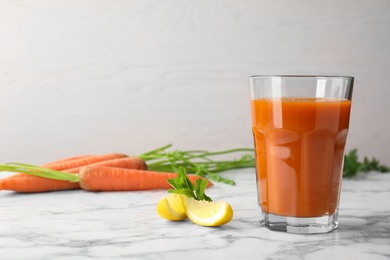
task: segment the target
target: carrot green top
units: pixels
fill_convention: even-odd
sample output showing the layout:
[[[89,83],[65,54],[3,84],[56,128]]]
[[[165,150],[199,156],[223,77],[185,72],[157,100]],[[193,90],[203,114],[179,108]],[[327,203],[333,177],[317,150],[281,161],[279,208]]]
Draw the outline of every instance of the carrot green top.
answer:
[[[138,156],[147,162],[148,168],[149,170],[166,172],[174,171],[178,173],[179,167],[183,167],[187,173],[193,173],[202,177],[207,177],[214,181],[233,185],[235,184],[233,180],[222,177],[219,173],[229,170],[244,168],[251,168],[255,167],[255,157],[253,148],[239,148],[212,152],[201,150],[195,150],[179,151],[181,150],[165,151],[173,145],[170,144]],[[215,160],[216,156],[222,155],[226,155],[229,154],[240,154],[241,156],[235,159],[229,160]]]
[[[79,182],[79,177],[77,174],[73,174],[54,170],[42,167],[27,164],[17,163],[8,163],[6,164],[0,165],[0,171],[14,172],[23,173],[27,174],[51,179],[58,180],[73,182]]]

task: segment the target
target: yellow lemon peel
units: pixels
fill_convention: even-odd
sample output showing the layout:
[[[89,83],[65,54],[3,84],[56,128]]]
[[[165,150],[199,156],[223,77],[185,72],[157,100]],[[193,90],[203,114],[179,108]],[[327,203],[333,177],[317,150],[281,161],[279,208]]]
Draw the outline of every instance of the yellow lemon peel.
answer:
[[[183,203],[187,217],[194,223],[203,226],[220,226],[225,224],[231,221],[233,217],[233,210],[230,204],[224,201],[212,202],[195,200],[195,199],[182,195]]]
[[[173,221],[177,221],[185,219],[187,217],[184,209],[181,197],[177,194],[169,194],[165,196],[159,201],[159,202],[157,206],[157,212],[160,217],[169,220]]]

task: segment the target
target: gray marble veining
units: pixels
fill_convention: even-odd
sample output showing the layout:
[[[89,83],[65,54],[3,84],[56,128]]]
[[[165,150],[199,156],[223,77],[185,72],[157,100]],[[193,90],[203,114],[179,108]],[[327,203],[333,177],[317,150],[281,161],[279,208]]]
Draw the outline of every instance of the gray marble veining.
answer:
[[[254,259],[390,259],[390,174],[379,174],[373,173],[350,180],[344,180],[340,209],[339,229],[331,233],[315,235],[299,235],[276,232],[260,227],[258,220],[259,209],[257,204],[254,170],[241,170],[225,174],[236,181],[237,185],[233,187],[218,183],[207,192],[215,200],[223,199],[231,204],[234,210],[234,219],[225,226],[214,228],[197,226],[189,221],[171,222],[159,218],[156,212],[157,202],[167,191],[119,192],[95,193],[81,191],[70,191],[35,194],[20,194],[2,191],[0,195],[0,259],[81,259]]]

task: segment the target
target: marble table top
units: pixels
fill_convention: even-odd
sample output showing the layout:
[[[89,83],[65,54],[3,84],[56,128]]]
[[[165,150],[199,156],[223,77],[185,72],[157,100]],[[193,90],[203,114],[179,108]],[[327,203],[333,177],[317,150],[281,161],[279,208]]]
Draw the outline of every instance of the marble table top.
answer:
[[[355,178],[344,180],[340,208],[339,229],[334,232],[325,234],[300,235],[277,232],[260,227],[258,222],[260,211],[257,204],[254,169],[247,169],[223,174],[237,181],[236,187],[218,183],[207,192],[215,200],[223,199],[231,204],[234,210],[234,219],[225,226],[214,228],[198,226],[189,221],[171,222],[159,218],[156,212],[156,204],[167,191],[117,192],[94,193],[80,190],[33,194],[21,194],[5,191],[0,191],[0,259],[54,259],[59,260],[70,259],[74,260],[97,259],[259,259],[390,259],[390,174],[372,173]]]

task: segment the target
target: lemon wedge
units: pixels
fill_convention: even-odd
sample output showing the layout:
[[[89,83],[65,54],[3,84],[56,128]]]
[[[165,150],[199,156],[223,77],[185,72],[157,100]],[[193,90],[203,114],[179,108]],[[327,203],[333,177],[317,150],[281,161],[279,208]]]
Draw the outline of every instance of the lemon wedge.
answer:
[[[169,220],[176,221],[185,219],[187,217],[184,209],[182,199],[180,195],[176,194],[169,194],[165,196],[159,201],[159,202],[157,206],[157,212],[161,218],[163,218]]]
[[[224,201],[212,202],[195,200],[195,199],[182,195],[181,195],[186,215],[190,220],[196,224],[203,226],[220,226],[230,222],[233,217],[233,212],[232,208],[229,204]]]

